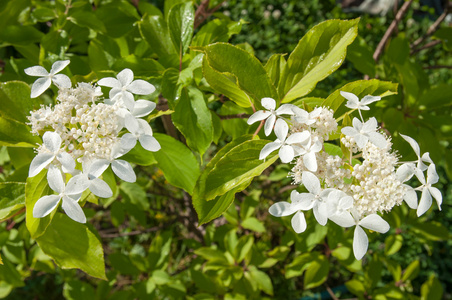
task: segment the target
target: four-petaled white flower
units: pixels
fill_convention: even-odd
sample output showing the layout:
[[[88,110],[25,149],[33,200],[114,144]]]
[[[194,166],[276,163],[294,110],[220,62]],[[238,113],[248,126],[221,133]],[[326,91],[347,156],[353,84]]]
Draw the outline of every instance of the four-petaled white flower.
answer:
[[[363,123],[356,118],[353,119],[353,127],[346,127],[342,128],[341,132],[347,136],[353,137],[357,144],[360,149],[364,148],[369,141],[379,148],[383,148],[387,145],[387,141],[381,133],[376,132],[378,124],[376,118],[372,117],[367,122]]]
[[[295,133],[287,137],[289,129],[287,123],[281,119],[276,120],[275,132],[277,139],[273,142],[269,143],[264,146],[260,153],[259,159],[263,159],[267,157],[272,151],[279,149],[279,156],[282,162],[285,163],[291,162],[295,156],[295,150],[292,145],[302,143],[306,141],[310,137],[310,133],[308,131],[300,132]]]
[[[75,166],[75,162],[70,154],[61,150],[61,145],[62,141],[60,136],[55,132],[46,131],[43,136],[43,141],[44,147],[41,152],[33,159],[30,165],[29,173],[29,177],[33,177],[40,173],[43,169],[53,162],[56,158],[61,164],[62,168],[65,173],[70,173],[74,170]]]
[[[294,116],[294,120],[298,123],[302,124],[311,125],[316,122],[315,118],[319,116],[321,112],[321,110],[317,109],[315,109],[311,112],[310,113],[305,110],[293,105],[292,109],[295,114]]]
[[[33,211],[33,217],[38,218],[44,217],[52,212],[58,205],[61,199],[62,201],[62,207],[66,214],[72,219],[80,223],[86,223],[86,218],[82,209],[78,202],[84,190],[88,188],[89,184],[83,177],[74,177],[70,179],[66,186],[61,172],[56,166],[51,166],[48,171],[47,178],[50,188],[54,191],[58,193],[58,195],[50,195],[41,197],[35,204]]]
[[[304,207],[309,207],[310,201],[308,200],[304,202],[300,202],[298,198],[299,193],[296,191],[292,191],[291,196],[291,203],[285,201],[281,201],[273,204],[269,209],[269,213],[274,216],[277,217],[289,216],[295,213],[291,220],[291,224],[293,228],[296,233],[301,233],[305,231],[307,227],[306,221],[303,212],[300,210],[308,210]]]
[[[442,195],[438,188],[432,187],[432,184],[438,183],[439,177],[436,172],[435,166],[434,164],[430,164],[427,170],[427,180],[425,180],[424,173],[417,168],[415,174],[418,179],[422,185],[414,190],[422,190],[421,198],[419,202],[419,205],[417,209],[417,215],[420,216],[424,214],[432,205],[432,195],[436,199],[438,206],[439,210],[441,210],[442,199]]]
[[[31,90],[31,99],[39,96],[47,90],[50,86],[52,82],[60,88],[70,88],[72,84],[70,78],[63,74],[57,74],[65,68],[70,62],[68,59],[64,61],[56,61],[52,66],[50,73],[44,68],[41,66],[35,66],[27,68],[24,71],[27,75],[32,76],[43,77],[36,80],[33,84]]]
[[[130,115],[126,116],[125,123],[126,128],[131,132],[123,135],[121,139],[121,148],[128,150],[134,148],[138,140],[143,148],[149,151],[155,152],[161,149],[161,147],[157,140],[152,136],[153,133],[149,123],[142,119],[137,119]]]
[[[113,147],[111,151],[111,155],[110,159],[99,159],[93,162],[90,168],[90,172],[96,177],[99,177],[110,165],[114,173],[121,179],[127,182],[136,182],[136,175],[133,170],[132,166],[127,161],[118,159],[120,157],[125,154],[125,149],[121,147],[120,142]]]
[[[282,105],[275,111],[276,106],[276,102],[274,99],[266,97],[261,99],[261,105],[268,110],[261,110],[257,111],[252,115],[250,117],[247,122],[250,125],[258,121],[261,121],[267,119],[264,126],[264,131],[266,136],[270,135],[273,128],[275,125],[275,134],[276,132],[276,126],[278,126],[278,123],[275,124],[277,117],[284,114],[290,115],[294,115],[294,111],[292,109],[295,105],[287,104]]]
[[[307,143],[302,144],[301,147],[297,147],[296,149],[297,155],[301,155],[303,158],[303,162],[305,166],[308,170],[312,172],[316,172],[317,170],[317,166],[316,153],[322,150],[322,144],[317,138],[313,139],[310,137],[307,141]]]
[[[420,148],[417,142],[412,138],[408,136],[401,134],[399,135],[408,142],[414,151],[419,160],[416,161],[417,165],[417,168],[422,171],[424,171],[428,169],[427,165],[423,163],[427,161],[430,165],[434,162],[430,159],[429,155],[429,152],[424,153],[421,158],[420,152]],[[414,171],[413,169],[413,173],[414,175]]]
[[[109,77],[100,79],[97,85],[111,87],[109,94],[111,101],[117,101],[118,99],[122,100],[125,106],[131,111],[133,111],[135,103],[133,94],[140,95],[147,95],[152,93],[155,91],[155,87],[151,84],[143,80],[134,80],[134,75],[132,70],[128,69],[123,70],[117,74],[117,78]]]
[[[351,109],[358,109],[360,116],[361,114],[361,110],[370,110],[370,109],[367,105],[377,101],[381,100],[381,96],[372,96],[368,95],[364,97],[360,102],[359,98],[354,94],[349,92],[340,91],[341,95],[348,100],[345,106]]]
[[[81,173],[78,169],[73,173],[75,178],[83,182],[88,182],[88,189],[95,195],[99,197],[106,198],[113,196],[113,192],[107,183],[103,179],[98,178],[102,174],[98,172],[104,172],[100,169],[96,169],[92,168],[93,165],[91,161],[82,164],[83,170]]]

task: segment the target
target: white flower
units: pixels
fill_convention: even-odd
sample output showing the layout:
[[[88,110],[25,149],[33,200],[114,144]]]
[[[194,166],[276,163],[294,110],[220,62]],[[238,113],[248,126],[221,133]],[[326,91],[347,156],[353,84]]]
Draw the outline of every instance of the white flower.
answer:
[[[62,152],[60,148],[62,141],[60,136],[55,132],[46,131],[43,136],[43,143],[44,147],[39,151],[41,151],[32,161],[30,165],[29,173],[29,177],[33,177],[40,173],[43,169],[49,165],[55,158],[61,163],[63,171],[66,173],[69,173],[73,171],[75,167],[75,162],[73,158],[70,154],[66,152]]]
[[[260,153],[259,159],[263,159],[267,157],[272,151],[279,149],[279,155],[282,162],[285,163],[291,162],[295,156],[295,151],[292,144],[296,144],[305,142],[309,137],[310,135],[308,131],[301,132],[295,133],[291,135],[287,138],[288,132],[289,131],[287,123],[283,120],[279,119],[276,121],[275,132],[277,139],[273,142],[269,143],[264,146]]]
[[[61,199],[63,200],[62,207],[66,214],[72,219],[80,223],[86,223],[86,218],[83,211],[78,202],[84,190],[88,187],[88,183],[81,177],[76,178],[76,177],[71,178],[67,184],[65,185],[62,174],[58,168],[52,166],[49,170],[47,176],[48,183],[52,190],[58,193],[58,195],[52,195],[44,196],[37,201],[33,209],[33,217],[38,218],[44,217],[52,212],[58,205]]]
[[[106,198],[112,197],[113,193],[111,189],[107,183],[103,179],[98,178],[101,174],[96,173],[96,171],[100,171],[92,168],[93,165],[92,162],[83,163],[83,172],[78,171],[73,178],[77,178],[77,180],[81,180],[84,182],[88,182],[88,189],[95,195],[99,197]]]
[[[327,206],[328,214],[329,219],[332,216],[337,215],[341,215],[348,212],[348,210],[352,208],[353,204],[353,197],[340,190],[335,189],[329,193],[328,196],[327,200],[328,208]]]
[[[293,106],[292,109],[294,113],[294,117],[295,122],[302,124],[311,125],[316,122],[316,117],[320,116],[320,110],[316,109],[310,113],[305,110],[300,108],[296,106]]]
[[[353,137],[355,139],[356,143],[360,149],[364,148],[368,141],[369,141],[379,148],[384,148],[387,144],[387,142],[383,135],[377,132],[376,132],[378,124],[376,118],[372,117],[367,122],[363,123],[356,118],[353,119],[353,127],[346,127],[342,128],[341,132],[347,136]]]
[[[297,155],[302,155],[303,157],[303,162],[306,167],[309,171],[316,172],[317,170],[317,166],[316,153],[320,151],[322,148],[322,144],[316,137],[312,143],[312,138],[311,136],[303,146],[302,144],[302,148],[296,148],[297,150]]]
[[[39,96],[47,90],[50,86],[52,81],[59,88],[71,88],[71,81],[69,77],[63,74],[56,74],[62,70],[70,63],[69,59],[64,61],[56,61],[52,66],[50,73],[44,68],[41,66],[35,66],[27,68],[23,71],[30,76],[34,76],[43,77],[36,80],[33,84],[31,90],[31,99]]]
[[[284,114],[293,115],[294,113],[292,109],[295,105],[287,104],[282,105],[275,111],[276,106],[276,102],[274,99],[266,97],[261,100],[262,106],[268,110],[263,110],[257,111],[252,115],[250,117],[247,122],[250,125],[258,121],[261,121],[267,119],[265,123],[264,130],[266,136],[270,135],[271,132],[275,124],[277,117]],[[275,129],[276,132],[276,126]]]
[[[363,227],[381,233],[386,233],[390,228],[389,224],[382,218],[376,214],[372,214],[367,216],[360,220],[348,212],[345,212],[339,215],[334,215],[330,217],[330,221],[331,220],[340,226],[347,228],[348,227],[356,226],[354,232],[353,247],[354,255],[357,260],[363,259],[362,258],[367,251],[368,245],[368,238],[365,232],[361,227]]]
[[[121,139],[121,147],[124,149],[129,150],[136,146],[137,140],[139,140],[142,147],[149,151],[155,152],[161,149],[161,147],[157,140],[152,136],[153,132],[151,127],[145,120],[141,119],[136,119],[132,115],[126,116],[125,123],[126,128],[131,132],[123,135]]]
[[[98,81],[98,85],[110,87],[112,88],[109,93],[112,102],[118,100],[116,99],[121,99],[126,107],[131,111],[133,111],[135,103],[134,99],[133,94],[142,95],[147,95],[152,93],[155,91],[155,87],[151,84],[143,80],[133,80],[134,76],[132,70],[126,68],[117,74],[117,79],[112,77],[103,78]]]
[[[427,162],[431,164],[434,162],[430,159],[428,152],[424,153],[421,158],[420,152],[420,148],[417,142],[412,138],[408,136],[401,134],[399,135],[404,139],[410,144],[418,158],[417,163],[417,168],[423,171],[427,170],[427,165],[424,164],[424,162]],[[414,171],[413,169],[413,173],[414,175]]]
[[[119,145],[121,144],[116,144],[111,151],[111,155],[110,159],[100,159],[93,162],[90,168],[90,173],[97,177],[98,177],[111,165],[113,172],[121,179],[127,182],[136,182],[136,175],[134,172],[132,167],[128,161],[116,159],[125,154],[124,149]]]
[[[348,100],[345,106],[352,109],[365,110],[370,110],[370,109],[367,105],[374,102],[381,100],[381,96],[372,96],[368,95],[366,96],[360,101],[358,97],[352,93],[341,91],[340,92],[341,95]]]
[[[418,205],[417,213],[418,217],[425,213],[429,209],[432,204],[432,195],[436,199],[438,206],[439,210],[441,210],[442,196],[441,192],[436,188],[430,185],[437,183],[439,179],[439,177],[436,172],[435,166],[434,164],[430,164],[427,170],[427,179],[426,181],[423,173],[417,169],[415,174],[418,179],[422,185],[414,190],[422,190],[421,198],[419,202],[419,207]]]

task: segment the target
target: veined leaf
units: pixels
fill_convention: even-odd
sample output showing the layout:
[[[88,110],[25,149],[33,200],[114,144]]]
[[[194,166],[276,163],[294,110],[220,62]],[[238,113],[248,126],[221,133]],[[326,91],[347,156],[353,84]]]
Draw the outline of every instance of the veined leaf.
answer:
[[[339,68],[345,58],[347,46],[352,43],[357,34],[359,18],[350,21],[332,20],[326,21],[312,28],[299,42],[297,46],[290,55],[287,61],[287,65],[279,83],[278,91],[283,103],[288,103],[307,94],[314,89],[317,83],[325,78]]]
[[[28,122],[27,115],[29,115],[31,110],[33,110],[33,102],[30,97],[31,90],[29,86],[25,82],[17,81],[11,81],[0,84],[0,116],[4,118],[12,119],[22,123]]]
[[[269,59],[264,67],[268,74],[272,82],[275,87],[278,86],[281,76],[284,72],[286,65],[285,54],[273,54]]]
[[[15,212],[25,206],[25,183],[19,182],[2,182],[0,185],[0,220],[6,219]]]
[[[170,34],[171,39],[178,54],[181,59],[186,52],[190,44],[194,29],[194,20],[195,14],[192,2],[185,2],[174,5],[170,10],[168,16],[168,30]]]

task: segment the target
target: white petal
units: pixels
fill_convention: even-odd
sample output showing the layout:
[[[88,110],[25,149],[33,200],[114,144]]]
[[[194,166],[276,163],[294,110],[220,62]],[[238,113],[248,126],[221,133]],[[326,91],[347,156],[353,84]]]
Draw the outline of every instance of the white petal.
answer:
[[[408,189],[404,196],[404,200],[411,209],[416,209],[418,208],[417,195],[416,191],[412,188],[408,186],[407,187]]]
[[[56,156],[57,160],[61,163],[63,172],[66,173],[71,173],[74,171],[76,164],[74,159],[69,153],[65,152],[61,152]]]
[[[271,153],[281,147],[282,144],[278,142],[271,142],[267,144],[262,148],[262,149],[260,153],[259,158],[261,160],[265,158]]]
[[[288,125],[285,121],[281,119],[277,119],[276,121],[275,128],[274,130],[277,137],[281,142],[284,142],[286,140],[289,129]],[[273,114],[269,119],[275,116]],[[267,121],[268,123],[268,120]]]
[[[404,182],[409,180],[413,176],[415,172],[415,168],[414,164],[410,163],[405,163],[399,167],[396,172],[396,176],[399,181]]]
[[[40,153],[33,159],[30,165],[29,173],[29,177],[33,177],[40,173],[43,169],[51,163],[55,157],[53,154],[47,153]]]
[[[416,168],[415,169],[415,175],[419,181],[420,181],[422,185],[425,185],[426,183],[425,179],[424,174],[420,169]]]
[[[293,134],[290,135],[285,142],[287,144],[303,143],[303,142],[307,141],[310,137],[311,136],[309,131],[305,131],[301,132],[297,132]]]
[[[137,140],[136,136],[130,133],[125,133],[121,138],[121,147],[124,149],[129,150],[135,147]]]
[[[129,113],[130,114],[126,114],[124,122],[125,122],[125,126],[129,132],[134,133],[132,134],[137,134],[139,129],[139,125],[138,121],[133,115]]]
[[[134,76],[133,71],[127,68],[118,73],[117,76],[116,76],[120,83],[121,83],[122,87],[127,86],[132,83]]]
[[[33,98],[35,98],[39,96],[43,93],[50,87],[51,83],[51,79],[48,77],[43,77],[45,78],[40,78],[36,80],[33,84],[31,89],[31,93],[30,97]]]
[[[251,125],[252,124],[258,121],[264,120],[265,119],[272,114],[270,113],[272,112],[260,110],[258,111],[257,111],[253,114],[250,117],[247,121],[247,124]]]
[[[357,108],[359,103],[359,98],[354,94],[349,92],[341,91],[340,90],[340,94],[345,98],[348,100],[345,106],[353,109]]]
[[[155,109],[156,105],[157,104],[151,101],[140,99],[135,102],[134,108],[132,114],[136,117],[142,117],[146,116],[152,112]]]
[[[417,215],[418,217],[422,215],[431,207],[432,203],[432,198],[428,189],[429,188],[424,188],[422,192],[421,198],[419,204],[417,211]]]
[[[308,210],[312,209],[314,203],[315,197],[313,194],[307,193],[299,193],[295,191],[292,191],[291,196],[292,205],[292,209],[295,211],[302,210]]]
[[[417,156],[420,157],[420,148],[417,142],[412,138],[408,136],[401,134],[399,135],[403,138],[410,144],[414,151]]]
[[[77,222],[82,223],[86,223],[86,218],[84,213],[79,203],[75,200],[67,196],[64,196],[63,199],[62,207],[66,214],[72,219]]]
[[[49,75],[49,74],[46,69],[41,66],[35,66],[31,67],[24,69],[24,71],[27,75],[31,76],[35,76],[44,77]]]
[[[442,195],[439,189],[438,189],[434,187],[429,187],[428,189],[432,197],[433,196],[436,200],[440,211],[441,209],[442,199]]]
[[[303,162],[307,169],[312,172],[316,172],[317,170],[317,165],[316,156],[314,152],[307,152],[303,157]]]
[[[360,133],[354,128],[352,127],[345,127],[341,129],[341,131],[344,135],[352,137]]]
[[[301,233],[305,231],[307,227],[307,226],[304,214],[301,212],[299,211],[292,217],[291,222],[292,227],[296,233]]]
[[[376,146],[380,148],[385,148],[387,144],[387,142],[384,136],[381,134],[377,132],[370,132],[366,135],[368,135],[370,141]]]
[[[364,148],[366,145],[368,141],[368,137],[364,135],[360,134],[358,134],[353,137],[354,138],[357,145],[360,149]]]
[[[362,129],[363,132],[375,132],[378,126],[378,123],[375,117],[373,117],[371,118],[363,124]]]
[[[44,196],[39,199],[38,200],[35,204],[34,208],[33,209],[33,217],[36,218],[40,218],[44,217],[53,211],[57,206],[60,200],[61,199],[59,195],[47,195],[49,196]]]
[[[111,163],[111,164],[113,172],[121,179],[127,182],[135,182],[136,180],[136,176],[131,165],[126,161],[122,160],[116,160]]]
[[[427,152],[423,154],[421,160],[429,163],[433,163],[433,161],[431,159],[429,155],[429,152]]]
[[[151,127],[149,123],[145,120],[141,119],[137,119],[137,121],[139,125],[140,130],[140,134],[145,135],[153,135],[153,132]]]
[[[356,224],[354,219],[350,213],[348,212],[344,212],[344,213],[337,215],[338,214],[329,217],[329,219],[338,225],[342,227],[347,228],[355,225]]]
[[[291,215],[297,210],[292,209],[291,203],[284,201],[279,201],[281,202],[274,203],[269,209],[269,213],[274,216],[277,217],[282,217]]]
[[[147,135],[143,135],[139,137],[139,140],[142,147],[147,150],[153,152],[159,151],[161,148],[160,144],[159,143],[153,136]]]
[[[314,207],[313,209],[314,215],[318,223],[323,226],[326,225],[328,219],[327,217],[328,213],[327,211],[327,207],[326,203],[320,203],[320,204]]]
[[[50,165],[47,175],[47,180],[51,189],[56,192],[60,193],[64,192],[65,188],[65,184],[62,173],[61,172],[58,168],[53,165]]]
[[[389,224],[381,217],[376,214],[372,214],[365,217],[361,220],[359,221],[359,225],[365,228],[382,233],[386,233],[390,228]]]
[[[276,101],[274,99],[267,97],[261,99],[261,103],[263,107],[269,110],[274,110],[276,107]]]
[[[72,84],[70,79],[67,75],[61,74],[57,74],[52,77],[52,80],[55,85],[60,88],[71,88]]]
[[[354,233],[353,245],[353,249],[355,257],[357,260],[361,260],[367,251],[368,247],[368,239],[366,234],[363,229],[360,226],[356,226]]]
[[[97,84],[101,86],[104,86],[112,88],[120,88],[122,87],[120,82],[116,79],[112,77],[105,77],[107,78],[103,78],[98,81]]]
[[[89,175],[93,176],[93,177],[97,178],[102,175],[103,172],[107,169],[110,164],[110,163],[108,160],[104,159],[100,159],[93,161],[93,162],[90,167],[89,171]]]
[[[381,100],[381,97],[379,96],[374,96],[368,95],[363,98],[362,99],[360,103],[363,105],[367,105],[374,102]]]
[[[310,172],[305,171],[305,172],[302,173],[302,182],[303,184],[309,192],[315,195],[316,195],[320,194],[321,190],[320,183],[319,179],[313,174]]]
[[[438,182],[439,178],[439,177],[436,171],[435,164],[430,164],[427,170],[427,184],[434,184]]]
[[[295,114],[293,108],[297,106],[290,104],[283,104],[285,105],[281,105],[276,111],[276,115],[282,115],[284,114],[289,115],[293,115]]]
[[[266,121],[264,127],[264,131],[266,136],[269,136],[271,132],[272,131],[276,120],[276,116],[272,114],[271,114]]]
[[[50,69],[50,74],[54,75],[55,74],[63,70],[70,62],[70,60],[65,60],[63,61],[56,61],[52,66],[51,71]]]
[[[294,149],[289,145],[285,145],[281,147],[279,151],[279,156],[281,160],[283,163],[287,163],[291,162],[294,158]]]
[[[125,106],[129,111],[133,111],[134,109],[135,101],[132,93],[128,92],[129,91],[125,91],[121,93],[122,100]]]
[[[361,131],[362,127],[363,127],[363,123],[357,118],[355,117],[352,121],[353,126],[357,131]]]
[[[339,202],[340,207],[345,210],[351,208],[353,205],[354,201],[352,196],[351,196],[345,195],[347,196],[342,197]]]
[[[58,133],[49,131],[48,131],[44,133],[43,138],[43,142],[46,148],[50,151],[54,153],[56,153],[60,148],[62,140]]]
[[[323,147],[321,142],[317,140],[311,147],[310,150],[312,152],[318,152],[323,149],[321,148]]]
[[[155,87],[151,84],[150,83],[143,80],[134,80],[129,86],[128,84],[127,90],[132,93],[134,94],[141,95],[147,95],[152,93],[155,91]]]
[[[82,174],[75,176],[70,179],[66,186],[65,193],[67,195],[77,195],[83,193],[90,185],[91,184],[86,175]]]
[[[96,178],[90,181],[91,183],[89,187],[90,191],[95,195],[99,197],[106,198],[110,198],[113,194],[112,190],[106,182],[98,178]]]

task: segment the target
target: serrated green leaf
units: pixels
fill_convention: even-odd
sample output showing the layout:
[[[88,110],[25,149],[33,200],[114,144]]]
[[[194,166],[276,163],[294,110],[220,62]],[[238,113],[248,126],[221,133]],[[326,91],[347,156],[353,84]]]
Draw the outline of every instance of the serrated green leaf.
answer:
[[[299,42],[297,46],[288,58],[286,67],[279,84],[278,91],[283,103],[288,103],[307,94],[314,89],[317,83],[325,78],[337,69],[342,63],[345,58],[347,46],[352,43],[357,34],[359,18],[350,21],[332,20],[326,21],[312,28]]]
[[[175,49],[179,54],[179,56],[181,59],[186,52],[190,44],[194,30],[194,22],[195,14],[192,2],[186,2],[174,5],[170,10],[168,16],[168,30]]]

